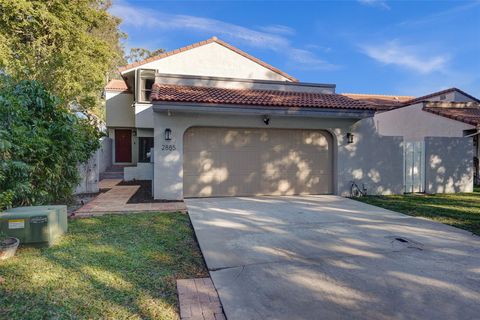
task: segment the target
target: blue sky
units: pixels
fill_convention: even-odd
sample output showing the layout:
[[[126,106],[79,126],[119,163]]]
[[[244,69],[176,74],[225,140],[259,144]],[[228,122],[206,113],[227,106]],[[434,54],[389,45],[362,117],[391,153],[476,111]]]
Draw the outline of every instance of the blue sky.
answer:
[[[391,1],[371,0],[349,1],[172,1],[114,1],[111,12],[124,20],[120,28],[129,35],[124,46],[171,50],[215,36],[251,54],[305,82],[336,83],[338,92],[392,94],[416,96],[451,87],[458,87],[480,98],[480,1]]]

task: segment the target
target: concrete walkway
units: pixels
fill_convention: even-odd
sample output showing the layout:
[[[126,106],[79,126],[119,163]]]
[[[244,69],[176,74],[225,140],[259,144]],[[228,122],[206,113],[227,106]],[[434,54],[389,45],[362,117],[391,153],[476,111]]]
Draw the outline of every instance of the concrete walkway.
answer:
[[[118,179],[105,179],[100,182],[100,188],[110,188],[110,190],[100,194],[95,198],[74,212],[74,217],[84,217],[100,215],[111,213],[115,213],[119,214],[123,213],[140,212],[167,212],[186,211],[186,207],[184,202],[168,202],[164,203],[158,202],[129,204],[128,201],[135,193],[139,189],[139,185],[125,186],[116,185],[120,182]]]
[[[192,222],[213,281],[228,319],[457,319],[478,319],[480,312],[480,238],[465,231],[424,219],[411,217],[336,196],[225,198],[195,199],[186,200]]]

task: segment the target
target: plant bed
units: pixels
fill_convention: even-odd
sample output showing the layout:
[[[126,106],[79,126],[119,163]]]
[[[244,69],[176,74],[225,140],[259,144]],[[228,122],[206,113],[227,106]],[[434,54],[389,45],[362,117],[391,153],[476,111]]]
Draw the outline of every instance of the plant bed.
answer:
[[[157,200],[153,198],[152,191],[152,180],[134,180],[132,181],[123,181],[118,184],[119,185],[129,186],[136,185],[140,186],[136,193],[127,201],[128,204],[149,203],[164,203],[179,202],[183,202],[180,200]]]
[[[19,239],[12,237],[7,237],[0,242],[0,260],[5,260],[14,256],[16,252],[20,242]]]

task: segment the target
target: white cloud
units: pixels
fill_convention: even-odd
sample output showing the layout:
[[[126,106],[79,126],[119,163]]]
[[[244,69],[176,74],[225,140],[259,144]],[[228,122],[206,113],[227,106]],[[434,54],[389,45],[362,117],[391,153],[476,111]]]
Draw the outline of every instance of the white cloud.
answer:
[[[293,63],[294,61],[300,69],[304,69],[308,68],[310,70],[330,70],[338,68],[336,65],[329,63],[324,60],[317,57],[311,52],[307,50],[301,49],[291,48],[290,57]]]
[[[210,36],[216,35],[229,40],[248,46],[272,50],[286,56],[288,60],[304,67],[319,69],[330,69],[333,65],[326,62],[318,57],[312,52],[307,50],[294,47],[287,36],[295,34],[295,32],[292,28],[281,25],[273,25],[261,27],[257,30],[226,22],[220,20],[188,15],[182,15],[170,14],[157,10],[148,9],[148,10],[137,8],[124,2],[115,2],[110,10],[112,14],[121,18],[123,22],[122,23],[145,31],[154,34],[170,30],[184,30],[190,32],[196,32],[206,34]]]
[[[277,34],[289,35],[293,35],[295,34],[295,30],[292,28],[284,25],[280,25],[276,24],[275,25],[271,25],[259,27],[259,29],[265,32]]]
[[[364,5],[378,7],[389,10],[392,9],[388,5],[385,0],[358,0],[358,2]]]
[[[422,24],[437,23],[440,21],[445,24],[449,19],[458,17],[461,13],[465,11],[470,10],[480,5],[480,0],[475,0],[462,5],[451,8],[443,11],[435,12],[429,15],[423,16],[421,18],[409,20],[406,20],[398,24],[400,26],[412,26],[417,27]]]
[[[394,40],[395,41],[389,41],[385,43],[374,45],[365,45],[361,46],[362,51],[371,58],[386,65],[395,65],[407,68],[423,74],[427,74],[437,71],[444,71],[449,58],[447,55],[426,55],[424,52],[424,48],[420,46],[413,46],[401,45],[398,41]]]

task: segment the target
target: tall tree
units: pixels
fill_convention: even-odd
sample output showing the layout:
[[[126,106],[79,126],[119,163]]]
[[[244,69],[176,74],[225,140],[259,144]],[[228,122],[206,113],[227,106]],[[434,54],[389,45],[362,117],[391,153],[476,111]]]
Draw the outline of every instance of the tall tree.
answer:
[[[120,41],[126,35],[119,30],[120,19],[109,14],[108,9],[111,4],[109,0],[77,0],[73,1],[57,0],[0,0],[0,69],[0,73],[5,73],[17,79],[38,80],[48,89],[67,103],[73,103],[83,109],[92,111],[100,107],[101,94],[108,75],[118,66],[124,63],[123,50]]]
[[[149,50],[144,48],[131,48],[129,53],[125,58],[125,59],[128,63],[132,63],[141,61],[146,59],[160,54],[165,52],[165,50],[163,49],[159,49],[152,51]]]

